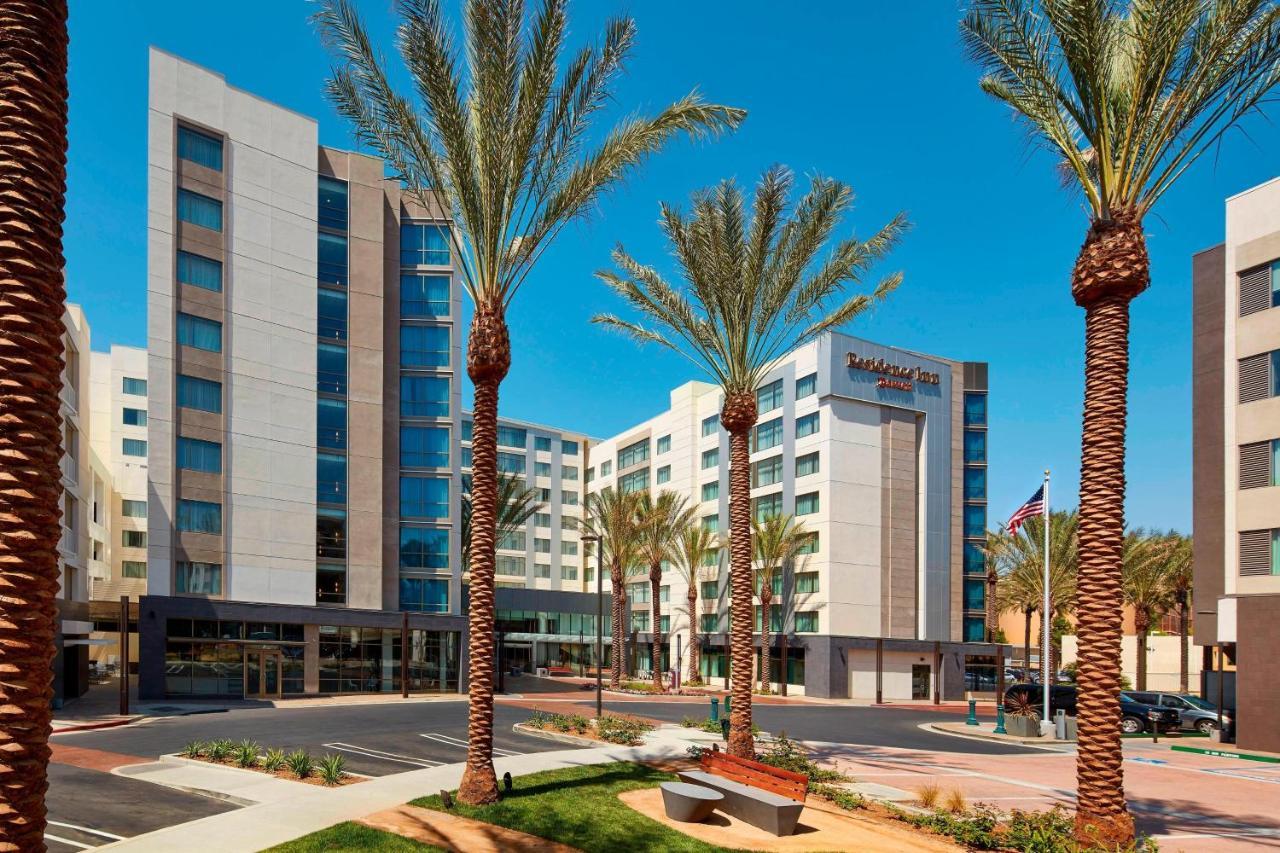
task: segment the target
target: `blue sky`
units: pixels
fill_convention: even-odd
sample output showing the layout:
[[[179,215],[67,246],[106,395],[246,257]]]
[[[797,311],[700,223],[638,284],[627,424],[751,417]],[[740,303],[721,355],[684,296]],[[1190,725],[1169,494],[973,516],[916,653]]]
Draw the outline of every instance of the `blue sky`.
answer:
[[[636,109],[653,111],[697,85],[709,99],[746,108],[750,114],[740,132],[715,142],[672,146],[602,204],[591,221],[566,231],[525,284],[510,315],[516,362],[501,394],[503,414],[608,435],[661,411],[671,387],[694,376],[682,358],[633,344],[587,323],[592,313],[617,307],[612,296],[591,276],[619,240],[638,258],[663,266],[666,251],[655,223],[659,200],[683,202],[692,190],[731,176],[750,184],[770,163],[783,162],[800,174],[822,173],[853,185],[859,201],[845,227],[867,235],[899,210],[906,210],[915,228],[879,272],[904,270],[906,282],[891,300],[847,330],[871,340],[959,359],[986,360],[991,364],[990,512],[993,526],[1032,493],[1045,467],[1053,470],[1055,506],[1074,503],[1078,479],[1084,315],[1069,299],[1069,272],[1087,223],[1079,201],[1060,190],[1050,157],[1031,146],[1005,109],[985,98],[957,41],[957,3],[767,3],[756,0],[646,0],[629,4],[580,0],[571,7],[571,38],[576,45],[597,36],[606,17],[625,9],[638,20],[637,50],[608,119]],[[225,74],[230,83],[319,119],[322,144],[352,148],[352,136],[321,94],[329,63],[307,19],[315,7],[303,0],[223,0],[211,16],[206,5],[150,0],[73,0],[71,12],[71,132],[66,249],[69,298],[86,306],[97,350],[115,343],[145,346],[147,46],[153,44]],[[1223,240],[1223,199],[1280,174],[1280,129],[1256,118],[1201,162],[1166,198],[1147,223],[1154,286],[1134,304],[1128,516],[1133,525],[1190,530],[1190,255]],[[391,0],[366,0],[362,8],[393,63]]]

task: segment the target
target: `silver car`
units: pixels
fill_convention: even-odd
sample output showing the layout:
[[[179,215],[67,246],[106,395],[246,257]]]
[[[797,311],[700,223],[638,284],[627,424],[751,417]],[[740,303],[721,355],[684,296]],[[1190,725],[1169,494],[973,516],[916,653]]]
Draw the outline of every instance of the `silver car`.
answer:
[[[1131,690],[1122,692],[1134,701],[1174,709],[1179,712],[1184,730],[1195,730],[1206,734],[1218,728],[1218,711],[1217,706],[1197,696],[1186,694]],[[1224,725],[1230,727],[1232,720],[1230,712],[1223,710],[1222,719]]]

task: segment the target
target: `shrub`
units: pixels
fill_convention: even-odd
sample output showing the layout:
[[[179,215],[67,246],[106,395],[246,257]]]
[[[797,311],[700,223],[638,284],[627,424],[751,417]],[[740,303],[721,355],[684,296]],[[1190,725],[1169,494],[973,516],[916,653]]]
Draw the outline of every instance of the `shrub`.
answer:
[[[340,784],[345,775],[345,759],[340,755],[331,754],[325,756],[319,760],[317,767],[318,772],[325,785],[332,786]]]
[[[1008,846],[1002,836],[996,829],[999,823],[998,816],[992,809],[980,806],[967,816],[955,816],[942,812],[921,816],[915,815],[905,816],[906,820],[916,826],[940,834],[950,836],[962,845],[977,849],[995,849]],[[936,799],[937,787],[932,785]]]
[[[556,714],[551,721],[551,726],[558,731],[564,733],[569,732],[572,726],[570,718],[564,715]]]
[[[540,729],[544,728],[549,724],[552,717],[557,716],[544,712],[535,710],[526,724]]]
[[[605,741],[628,746],[642,744],[643,735],[652,729],[652,725],[636,720],[606,715],[599,717],[596,723],[597,735]]]
[[[305,750],[299,749],[288,754],[285,763],[293,774],[300,779],[304,779],[310,776],[314,768],[314,759]]]
[[[936,807],[941,793],[941,788],[936,784],[930,783],[917,788],[917,800],[921,806],[928,809],[932,809]]]
[[[680,725],[685,728],[692,728],[697,727],[700,725],[699,721],[692,717],[686,715],[682,719]]]
[[[226,739],[218,739],[209,743],[205,752],[206,757],[215,762],[223,762],[229,757],[234,747],[233,741]]]
[[[584,733],[591,727],[591,721],[583,715],[571,715],[569,718],[571,728],[577,733]]]
[[[260,751],[260,747],[256,742],[249,740],[244,740],[235,747],[232,751],[232,757],[237,765],[243,768],[253,767],[257,762]]]
[[[768,765],[793,772],[805,774],[809,777],[809,790],[813,791],[816,783],[847,781],[847,776],[837,771],[822,768],[809,758],[803,747],[786,736],[784,732],[780,732],[779,736],[757,760]]]
[[[207,745],[202,741],[197,741],[188,742],[179,753],[184,757],[191,758],[198,758],[202,756],[207,748]]]
[[[811,780],[809,788],[810,792],[823,797],[843,809],[852,811],[866,807],[865,799],[859,794],[830,785],[822,784],[814,784]]]
[[[662,688],[649,681],[644,681],[634,680],[625,682],[622,686],[624,690],[646,693],[659,693],[664,692]]]
[[[264,769],[269,772],[274,773],[285,766],[287,758],[283,750],[277,749],[269,749],[261,759],[261,763]]]
[[[968,805],[963,792],[957,788],[953,788],[947,793],[944,804],[944,808],[948,811],[954,814],[965,814],[968,810]]]

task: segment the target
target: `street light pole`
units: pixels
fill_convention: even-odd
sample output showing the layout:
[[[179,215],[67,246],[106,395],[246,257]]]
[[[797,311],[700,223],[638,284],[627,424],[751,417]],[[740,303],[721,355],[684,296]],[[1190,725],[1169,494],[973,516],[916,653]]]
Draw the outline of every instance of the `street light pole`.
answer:
[[[581,537],[587,549],[596,550],[597,562],[596,568],[597,590],[596,650],[595,658],[596,672],[596,704],[597,720],[602,716],[602,657],[603,613],[602,563],[600,551],[593,547],[600,541],[598,536],[588,533]],[[583,563],[589,562],[589,553]]]

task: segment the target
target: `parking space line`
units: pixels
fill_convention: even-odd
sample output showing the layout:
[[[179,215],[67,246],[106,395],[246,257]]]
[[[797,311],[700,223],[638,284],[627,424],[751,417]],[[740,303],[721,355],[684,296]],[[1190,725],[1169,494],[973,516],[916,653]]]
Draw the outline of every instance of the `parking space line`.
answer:
[[[45,832],[43,836],[45,840],[52,841],[67,845],[79,849],[93,849],[90,845],[74,841],[54,835]]]
[[[460,739],[435,733],[426,733],[418,735],[424,738],[447,745],[465,749],[469,746],[467,742]],[[492,753],[500,757],[510,757],[524,755],[525,753],[516,751],[503,749],[496,747],[491,747]]]
[[[74,824],[47,819],[46,824],[74,830],[88,834],[99,836],[115,841],[125,840],[125,837],[101,830],[86,827]]]
[[[325,747],[365,757],[423,767],[432,767],[443,766],[444,762],[435,761],[430,759],[412,757],[354,745],[340,742],[322,744]]]

